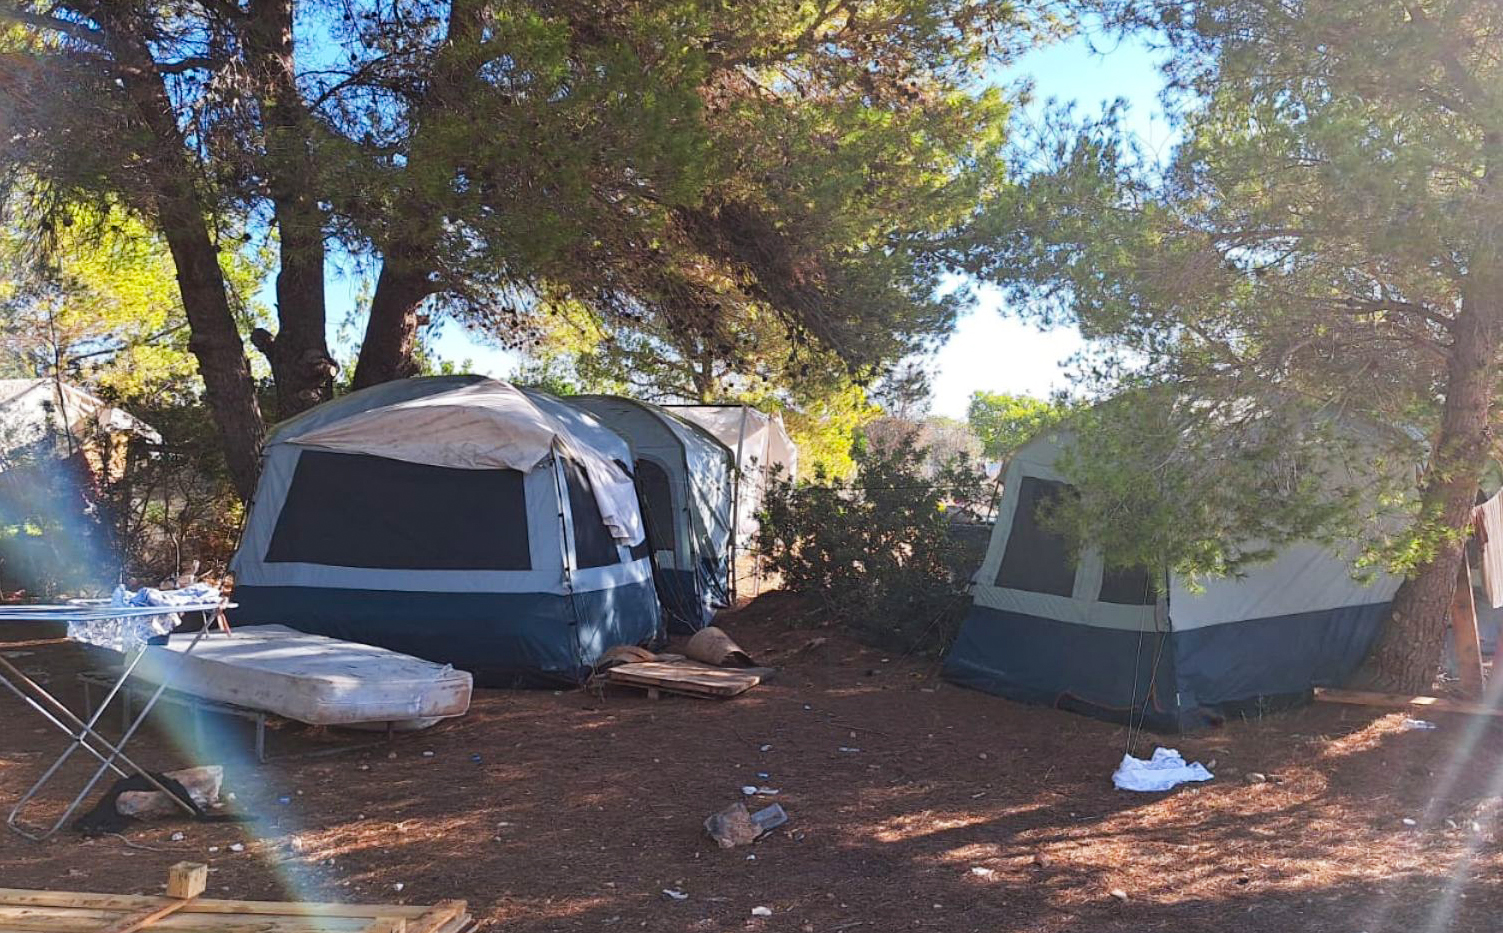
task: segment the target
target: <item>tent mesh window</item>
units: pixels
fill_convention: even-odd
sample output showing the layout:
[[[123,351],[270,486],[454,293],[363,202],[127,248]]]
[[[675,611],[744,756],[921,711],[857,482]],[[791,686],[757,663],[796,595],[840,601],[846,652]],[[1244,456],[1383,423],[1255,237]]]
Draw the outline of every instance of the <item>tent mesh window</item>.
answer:
[[[1070,597],[1074,590],[1075,566],[1070,547],[1064,538],[1044,528],[1041,520],[1049,502],[1058,496],[1073,493],[1072,486],[1058,482],[1026,476],[1021,479],[1017,504],[1002,560],[995,582],[998,587]]]
[[[576,566],[581,569],[612,565],[621,562],[616,543],[606,526],[587,477],[580,466],[571,460],[564,458],[563,465],[575,542]]]
[[[265,558],[268,563],[289,562],[378,569],[527,570],[531,566],[523,474],[513,470],[474,470],[425,465],[367,455],[305,450],[300,455]]]
[[[1124,569],[1108,569],[1104,571],[1100,594],[1097,601],[1109,603],[1127,605],[1156,605],[1157,595],[1151,583],[1147,569],[1138,567]]]
[[[639,460],[637,466],[637,480],[646,509],[647,528],[653,551],[673,551],[676,547],[676,531],[670,478],[666,470],[658,464],[647,460]]]

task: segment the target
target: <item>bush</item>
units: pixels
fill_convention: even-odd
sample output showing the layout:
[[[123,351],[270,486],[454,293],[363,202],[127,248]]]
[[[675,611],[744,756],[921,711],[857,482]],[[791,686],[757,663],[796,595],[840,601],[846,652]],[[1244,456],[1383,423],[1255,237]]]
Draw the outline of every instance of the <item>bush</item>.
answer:
[[[849,627],[861,638],[896,650],[934,652],[948,645],[968,604],[968,581],[984,554],[985,536],[972,533],[994,491],[981,472],[961,459],[947,463],[930,478],[925,476],[926,451],[909,438],[889,448],[857,452],[857,479],[850,481],[818,475],[810,482],[796,483],[781,477],[773,482],[764,499],[756,548],[788,590],[819,601],[833,620]]]

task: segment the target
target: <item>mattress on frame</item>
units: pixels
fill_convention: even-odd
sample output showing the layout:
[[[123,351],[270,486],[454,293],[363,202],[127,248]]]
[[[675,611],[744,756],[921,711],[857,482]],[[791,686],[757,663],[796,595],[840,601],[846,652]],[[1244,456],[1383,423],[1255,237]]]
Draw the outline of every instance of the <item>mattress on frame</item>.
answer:
[[[230,635],[215,631],[204,635],[190,653],[183,653],[192,642],[194,634],[173,634],[165,646],[149,646],[136,671],[137,676],[158,684],[166,677],[170,689],[209,700],[267,712],[308,724],[349,726],[377,723],[395,723],[417,728],[468,712],[474,682],[470,673],[382,648],[305,633],[278,624],[236,627]]]

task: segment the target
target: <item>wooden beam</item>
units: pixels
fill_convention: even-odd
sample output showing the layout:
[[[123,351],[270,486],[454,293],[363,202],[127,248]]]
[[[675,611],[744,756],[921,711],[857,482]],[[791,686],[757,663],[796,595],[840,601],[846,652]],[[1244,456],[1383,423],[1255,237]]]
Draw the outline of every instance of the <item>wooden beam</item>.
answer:
[[[192,902],[191,898],[177,900],[149,909],[125,916],[97,931],[97,933],[134,933],[180,910]]]
[[[379,917],[363,928],[362,933],[406,933],[407,920],[403,917],[395,916]]]
[[[1339,703],[1393,709],[1409,708],[1414,710],[1492,716],[1503,716],[1503,710],[1481,702],[1417,695],[1395,694],[1327,688],[1316,688],[1314,692],[1316,701]]]
[[[184,911],[193,914],[225,914],[276,915],[292,917],[323,916],[374,919],[389,916],[401,916],[411,919],[424,915],[430,908],[424,906],[340,904],[311,902],[257,901],[219,899],[198,899]],[[171,900],[160,896],[142,895],[126,895],[0,888],[0,905],[31,906],[109,910],[135,910],[159,906]]]

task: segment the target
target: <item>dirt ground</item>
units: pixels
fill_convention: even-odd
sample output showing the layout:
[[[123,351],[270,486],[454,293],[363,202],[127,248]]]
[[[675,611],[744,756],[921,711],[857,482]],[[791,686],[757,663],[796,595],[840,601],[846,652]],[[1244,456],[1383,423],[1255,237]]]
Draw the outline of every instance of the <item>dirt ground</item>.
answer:
[[[1114,791],[1109,776],[1125,750],[1125,729],[1070,714],[1016,704],[938,682],[934,664],[887,657],[807,626],[806,613],[785,595],[771,594],[721,621],[755,656],[782,669],[774,682],[729,702],[580,691],[480,692],[469,716],[391,744],[253,765],[244,723],[212,724],[201,748],[184,722],[167,722],[136,749],[154,766],[226,761],[233,807],[260,818],[253,824],[157,823],[90,841],[69,832],[41,845],[0,830],[0,886],[153,893],[171,863],[187,858],[209,862],[211,897],[417,903],[463,897],[489,930],[882,931],[1350,931],[1497,930],[1503,905],[1495,816],[1503,785],[1503,732],[1497,722],[1436,714],[1437,731],[1405,730],[1400,713],[1325,705],[1166,741],[1216,771],[1216,780],[1166,795]],[[0,800],[9,808],[63,741],[8,695],[0,697]],[[754,846],[721,851],[700,830],[705,816],[740,798],[743,784],[773,787],[792,820]],[[73,644],[0,645],[72,701],[76,671],[99,663]],[[369,744],[371,736],[284,730],[270,738],[272,754]],[[794,651],[816,634],[829,640],[816,650]],[[1150,753],[1156,737],[1145,736],[1135,751]]]

